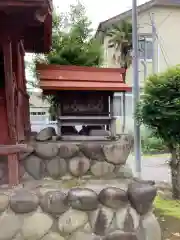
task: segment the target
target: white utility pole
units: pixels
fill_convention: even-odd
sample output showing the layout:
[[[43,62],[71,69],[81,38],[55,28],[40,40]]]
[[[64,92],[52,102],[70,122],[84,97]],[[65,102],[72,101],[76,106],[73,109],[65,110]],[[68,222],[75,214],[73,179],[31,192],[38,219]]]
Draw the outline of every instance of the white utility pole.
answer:
[[[133,49],[133,53],[132,57],[133,57],[132,61],[133,67],[133,110],[134,114],[136,109],[137,104],[139,101],[140,94],[139,79],[139,61],[138,54],[139,56],[138,45],[138,40],[137,21],[137,2],[136,0],[132,0],[132,28],[133,30],[132,35]],[[139,178],[140,176],[141,178],[141,143],[140,130],[140,126],[134,118],[134,147],[136,166],[136,172]]]

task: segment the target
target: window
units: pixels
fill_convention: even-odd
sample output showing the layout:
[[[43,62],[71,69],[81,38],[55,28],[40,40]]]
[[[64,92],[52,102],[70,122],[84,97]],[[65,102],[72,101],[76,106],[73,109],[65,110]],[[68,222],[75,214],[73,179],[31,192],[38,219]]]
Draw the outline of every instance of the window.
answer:
[[[36,112],[30,112],[30,115],[36,115]]]
[[[33,111],[31,112],[30,113],[30,120],[33,121],[45,121],[47,119],[47,115],[46,112],[37,112]]]
[[[115,116],[122,116],[123,112],[122,114],[123,105],[122,98],[122,93],[117,96],[114,96],[114,112]],[[130,94],[126,93],[125,98],[125,109],[126,113],[124,114],[127,116],[131,116],[129,117],[133,116],[133,101],[132,94]]]
[[[121,98],[122,100],[121,96],[122,98],[121,94],[120,96],[114,96],[114,115],[119,117],[120,116],[122,115],[121,110]]]
[[[31,112],[30,115],[37,115],[38,116],[47,114],[44,112]]]
[[[144,36],[140,36],[139,39],[138,43],[139,47],[139,58],[142,59],[146,59],[148,62],[148,60],[151,61],[153,57],[153,49],[152,38],[150,37]]]

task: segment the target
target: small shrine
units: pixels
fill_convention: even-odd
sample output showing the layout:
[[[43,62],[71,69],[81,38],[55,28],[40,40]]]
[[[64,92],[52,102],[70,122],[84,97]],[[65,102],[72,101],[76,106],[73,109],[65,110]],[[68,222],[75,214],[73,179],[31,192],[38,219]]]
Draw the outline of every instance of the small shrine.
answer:
[[[125,83],[125,69],[119,68],[99,68],[93,67],[71,66],[37,64],[37,71],[40,81],[40,87],[43,91],[43,95],[48,95],[55,96],[56,102],[55,101],[58,126],[58,133],[64,140],[80,139],[85,139],[82,135],[86,136],[90,139],[95,140],[104,138],[107,139],[116,136],[116,118],[113,111],[114,107],[114,92],[122,92],[131,91],[131,87]],[[78,133],[75,127],[79,125],[83,126],[81,130]]]

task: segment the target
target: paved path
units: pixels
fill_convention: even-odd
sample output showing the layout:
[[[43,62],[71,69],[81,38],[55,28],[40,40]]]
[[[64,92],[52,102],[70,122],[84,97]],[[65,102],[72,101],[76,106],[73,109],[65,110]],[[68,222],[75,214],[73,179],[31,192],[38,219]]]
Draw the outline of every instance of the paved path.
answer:
[[[163,181],[166,182],[171,183],[170,170],[170,169],[166,161],[169,160],[169,156],[168,154],[164,154],[164,155],[143,156],[142,159],[142,179],[147,180]],[[130,156],[128,159],[127,163],[132,167],[134,174],[135,172],[135,163],[134,156]]]

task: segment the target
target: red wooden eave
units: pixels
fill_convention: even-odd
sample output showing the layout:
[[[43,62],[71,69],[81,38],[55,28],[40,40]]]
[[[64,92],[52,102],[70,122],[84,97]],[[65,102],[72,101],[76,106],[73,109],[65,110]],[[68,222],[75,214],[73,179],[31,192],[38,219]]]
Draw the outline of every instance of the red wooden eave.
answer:
[[[84,90],[101,91],[112,91],[116,92],[127,91],[132,91],[132,88],[125,83],[124,82],[125,73],[125,69],[119,68],[105,68],[74,66],[53,65],[41,64],[37,64],[37,71],[40,82],[40,88],[45,91],[58,90],[79,90],[86,91]]]
[[[25,7],[23,6],[28,7],[35,7],[40,5],[47,4],[50,9],[52,8],[52,0],[0,0],[0,7]]]
[[[53,12],[52,0],[0,0],[0,11],[5,12],[7,12],[11,17],[11,14],[9,14],[17,11],[17,18],[20,14],[18,13],[30,11],[30,9],[36,9],[47,8],[47,14],[46,18],[43,23],[38,24],[34,25],[31,21],[22,34],[24,42],[24,47],[26,51],[26,52],[41,53],[47,53],[50,51],[52,40],[52,10]]]

